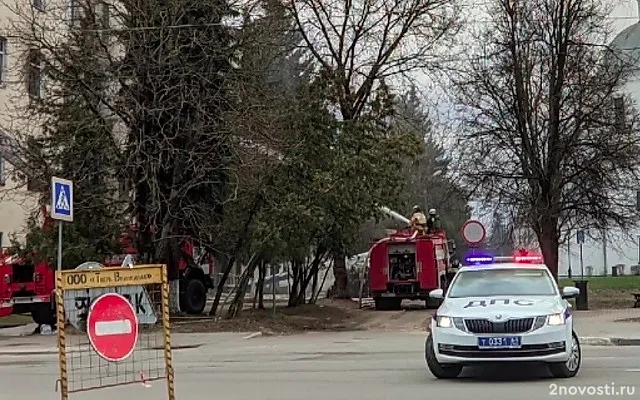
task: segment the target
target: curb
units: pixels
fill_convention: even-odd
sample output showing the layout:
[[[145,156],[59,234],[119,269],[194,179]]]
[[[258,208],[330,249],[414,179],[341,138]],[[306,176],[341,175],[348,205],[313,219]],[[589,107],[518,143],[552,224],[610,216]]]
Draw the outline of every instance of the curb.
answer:
[[[262,336],[263,333],[261,332],[255,332],[249,335],[244,337],[245,340],[251,339]]]
[[[0,326],[0,331],[4,329],[10,329],[23,326],[25,326],[28,324],[10,324],[8,325],[4,325]]]
[[[640,338],[617,338],[595,337],[581,337],[579,342],[583,345],[592,346],[640,346]],[[49,348],[13,349],[0,349],[0,356],[21,356],[58,354],[58,347],[47,347]],[[203,342],[198,344],[192,344],[172,346],[172,350],[181,350],[198,348],[205,345]],[[274,333],[259,331],[244,337],[245,340],[266,336],[272,336]],[[164,347],[155,347],[147,348],[144,350],[162,350]],[[416,332],[413,334],[429,334],[426,332]]]
[[[640,339],[636,338],[631,339],[629,338],[612,338],[611,340],[614,345],[619,346],[640,346]]]
[[[264,336],[274,336],[277,334],[274,332],[266,330],[261,330],[263,331],[258,331],[250,334],[242,338],[245,340],[256,338]]]
[[[0,350],[0,356],[18,356],[37,355],[58,354],[58,347],[52,347],[50,348],[40,348],[24,349]]]
[[[579,337],[581,345],[594,346],[640,346],[640,338],[619,338],[597,337]],[[257,331],[242,338],[246,340],[268,336],[272,336],[273,332],[263,331]],[[428,335],[429,331],[409,331],[407,332],[401,332],[415,335]]]
[[[581,345],[603,346],[611,346],[614,344],[613,343],[610,338],[600,337],[580,337],[579,340]]]
[[[28,348],[20,349],[0,349],[0,356],[18,356],[37,355],[41,355],[58,354],[58,347],[38,347],[27,349]],[[199,348],[205,344],[201,343],[200,344],[196,344],[180,345],[172,346],[171,350],[179,350],[192,349]],[[139,350],[162,350],[165,348],[161,346],[154,346],[141,349]],[[78,349],[73,349],[76,351]]]
[[[581,344],[585,345],[600,346],[640,346],[640,338],[617,338],[595,337],[581,337],[580,340]]]

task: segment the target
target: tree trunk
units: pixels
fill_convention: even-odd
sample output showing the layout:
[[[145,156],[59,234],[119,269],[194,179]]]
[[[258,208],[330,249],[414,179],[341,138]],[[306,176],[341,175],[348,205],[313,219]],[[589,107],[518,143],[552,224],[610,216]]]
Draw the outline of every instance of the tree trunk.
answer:
[[[260,256],[257,254],[253,254],[248,264],[243,272],[239,281],[236,287],[236,292],[234,298],[229,306],[227,314],[227,318],[236,318],[243,309],[244,300],[250,279],[254,274],[256,269],[260,263]]]
[[[536,230],[536,233],[545,263],[556,280],[558,280],[559,245],[560,236],[557,227],[557,222],[552,218],[546,217],[548,218],[542,218]]]
[[[224,290],[224,286],[226,282],[235,263],[236,257],[234,254],[229,260],[217,284],[216,293],[212,306],[209,312],[209,316],[215,316]]]
[[[310,304],[314,304],[316,303],[323,288],[327,277],[331,269],[331,267],[327,267],[323,275],[323,277],[319,287],[318,287],[316,292],[312,295],[312,297],[310,301]]]
[[[256,288],[258,300],[258,309],[265,309],[264,304],[264,289],[266,270],[266,262],[262,261],[259,267],[259,273],[258,284]]]
[[[292,261],[291,266],[292,264],[292,269],[293,281],[289,295],[288,303],[288,307],[295,307],[298,300],[298,292],[301,280],[301,276],[302,270],[301,272],[302,267],[300,262],[296,261]]]
[[[340,299],[350,299],[348,288],[348,276],[346,266],[346,262],[344,254],[338,252],[334,252],[332,256],[333,256],[333,260],[334,286],[332,292],[332,297]]]
[[[169,311],[170,315],[175,315],[181,312],[179,299],[180,295],[180,280],[177,279],[169,281]]]
[[[244,226],[237,239],[236,244],[219,281],[213,304],[209,312],[209,316],[215,316],[223,293],[225,283],[228,278],[238,256],[246,240],[249,230],[252,221],[261,206],[262,202],[261,196],[256,196],[253,203]]]
[[[315,287],[317,286],[317,282],[319,267],[320,264],[325,255],[325,249],[321,246],[319,246],[314,254],[314,257],[308,269],[309,270],[304,271],[297,300],[295,305],[301,305],[306,303],[306,297],[309,284],[313,278],[315,282],[312,294],[312,296],[315,291]]]
[[[259,275],[257,280],[255,281],[253,294],[252,309],[256,309],[257,304],[259,295],[259,285],[261,270],[261,266],[263,262],[262,260],[258,266],[258,273]],[[254,279],[255,277],[255,273],[253,277]]]
[[[156,260],[162,260],[167,266],[167,272],[170,290],[169,295],[169,310],[171,315],[175,315],[181,313],[179,299],[180,295],[179,278],[179,254],[175,254],[179,249],[179,245],[176,244],[177,239],[172,237],[173,231],[173,224],[170,220],[169,214],[166,214],[163,222],[160,240],[156,250]]]
[[[286,264],[287,272],[287,292],[290,297],[291,291],[291,267],[290,263],[288,263]]]
[[[543,236],[540,240],[540,244],[545,263],[554,277],[557,282],[558,279],[558,273],[559,251],[559,246],[556,238]]]
[[[306,303],[306,291],[308,287],[309,278],[310,276],[309,272],[312,268],[311,266],[307,267],[306,262],[299,267],[300,269],[298,275],[298,286],[297,295],[294,301],[289,303],[289,307],[295,307]]]
[[[318,287],[319,281],[319,274],[320,270],[318,266],[313,273],[312,284],[311,290],[311,294],[310,299],[313,299],[314,295],[316,292]]]

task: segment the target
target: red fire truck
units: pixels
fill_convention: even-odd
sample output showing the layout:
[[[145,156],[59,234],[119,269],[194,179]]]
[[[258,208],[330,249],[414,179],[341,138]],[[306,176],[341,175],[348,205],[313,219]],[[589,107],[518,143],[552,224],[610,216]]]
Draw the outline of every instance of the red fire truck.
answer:
[[[212,257],[196,259],[195,250],[193,243],[190,239],[184,239],[181,244],[182,255],[179,262],[180,282],[180,307],[182,311],[188,314],[201,314],[206,306],[208,289],[214,289],[212,275],[214,272],[214,261]],[[103,264],[108,267],[115,266],[120,266],[127,255],[131,255],[137,262],[138,252],[134,245],[133,236],[136,230],[136,226],[131,226],[128,231],[122,235],[120,242],[123,248],[123,254],[113,256],[108,258]],[[207,272],[202,267],[203,264],[209,268]]]
[[[425,300],[428,306],[437,306],[429,296],[430,291],[439,288],[445,288],[453,275],[449,263],[450,252],[449,243],[445,232],[441,230],[427,234],[414,236],[409,229],[397,231],[374,243],[369,250],[369,285],[376,309],[383,310],[400,309],[402,300],[406,299],[415,300]]]
[[[34,322],[40,325],[44,324],[53,326],[56,322],[55,301],[55,267],[44,261],[28,261],[16,255],[12,254],[6,250],[0,250],[0,318],[13,314],[23,314],[30,313]],[[184,240],[181,248],[183,253],[179,266],[180,274],[180,304],[181,310],[188,314],[201,314],[206,306],[208,289],[213,288],[213,281],[210,275],[213,271],[212,260],[209,260],[209,271],[205,271],[194,258],[194,249],[190,240]],[[109,257],[103,264],[108,267],[120,266],[126,255],[132,255],[135,259],[137,254],[130,235],[124,234],[121,239],[124,254]]]
[[[45,261],[41,261],[34,263],[28,262],[17,256],[10,254],[4,250],[0,254],[0,317],[16,314],[30,313],[34,321],[39,324],[53,325],[56,320],[54,304],[55,300],[55,285],[53,271]]]

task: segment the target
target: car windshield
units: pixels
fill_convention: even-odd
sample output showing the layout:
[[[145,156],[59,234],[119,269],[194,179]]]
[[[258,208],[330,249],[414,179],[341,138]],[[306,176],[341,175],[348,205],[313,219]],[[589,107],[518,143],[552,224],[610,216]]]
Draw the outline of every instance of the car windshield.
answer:
[[[480,269],[473,271],[460,271],[450,287],[448,297],[455,298],[497,296],[512,295],[521,296],[530,295],[549,296],[557,294],[552,278],[547,271],[522,268],[514,268],[512,269]]]

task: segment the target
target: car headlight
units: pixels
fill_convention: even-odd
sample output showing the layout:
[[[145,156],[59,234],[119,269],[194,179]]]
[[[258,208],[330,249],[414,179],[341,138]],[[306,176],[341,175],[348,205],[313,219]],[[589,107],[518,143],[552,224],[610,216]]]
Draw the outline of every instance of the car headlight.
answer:
[[[566,323],[566,319],[564,313],[559,313],[557,314],[553,314],[549,315],[547,320],[547,324],[551,326],[558,326],[563,325]]]
[[[453,327],[453,320],[451,317],[443,316],[438,316],[436,319],[436,323],[437,327],[444,328],[449,328]]]

